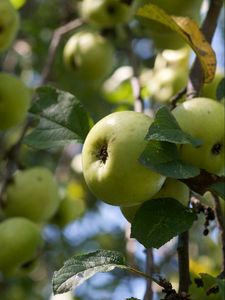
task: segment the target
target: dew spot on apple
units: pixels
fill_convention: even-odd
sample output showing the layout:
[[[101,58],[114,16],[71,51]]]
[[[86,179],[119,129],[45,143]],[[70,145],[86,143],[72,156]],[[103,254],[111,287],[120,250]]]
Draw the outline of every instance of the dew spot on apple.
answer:
[[[214,144],[211,150],[212,154],[215,155],[219,155],[221,152],[223,146],[222,143],[218,142],[219,143]]]

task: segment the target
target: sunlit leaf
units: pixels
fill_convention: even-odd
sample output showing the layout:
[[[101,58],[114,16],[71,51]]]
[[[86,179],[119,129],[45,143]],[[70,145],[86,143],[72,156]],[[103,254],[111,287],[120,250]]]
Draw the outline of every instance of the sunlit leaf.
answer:
[[[137,15],[159,22],[168,27],[172,30],[179,34],[179,36],[183,38],[190,46],[194,51],[198,57],[204,72],[204,82],[207,83],[212,81],[214,77],[216,69],[216,57],[214,52],[212,48],[205,38],[203,34],[199,28],[196,22],[188,17],[184,17],[172,16],[169,15],[163,10],[157,6],[152,4],[148,4],[138,9]]]
[[[54,294],[58,294],[67,292],[79,286],[85,281],[99,272],[108,272],[114,270],[115,268],[130,269],[125,264],[125,260],[123,255],[116,251],[97,250],[97,251],[81,255],[74,256],[66,261],[63,266],[59,271],[54,272],[53,279],[53,290]]]
[[[37,98],[30,110],[30,113],[34,116],[40,119],[38,126],[29,135],[25,137],[24,142],[33,147],[39,149],[45,149],[62,147],[69,143],[75,142],[79,143],[83,143],[92,125],[92,121],[86,110],[84,108],[79,100],[73,95],[67,92],[50,87],[42,87],[37,90]]]

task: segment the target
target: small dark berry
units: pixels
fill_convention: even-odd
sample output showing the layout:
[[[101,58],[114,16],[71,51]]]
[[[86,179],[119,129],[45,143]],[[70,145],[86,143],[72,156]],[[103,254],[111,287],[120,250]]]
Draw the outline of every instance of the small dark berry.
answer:
[[[206,227],[203,232],[203,235],[207,236],[209,233],[209,231]]]

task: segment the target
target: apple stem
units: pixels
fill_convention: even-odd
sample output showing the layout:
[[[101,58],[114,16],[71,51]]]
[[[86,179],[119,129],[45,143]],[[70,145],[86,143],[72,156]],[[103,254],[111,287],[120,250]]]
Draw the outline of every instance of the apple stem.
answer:
[[[219,276],[218,277],[222,279],[225,279],[225,224],[224,217],[221,206],[220,200],[218,196],[214,194],[213,195],[215,207],[215,212],[218,225],[218,227],[221,233],[222,249],[222,255],[223,259],[222,264],[222,270]]]
[[[205,37],[207,41],[211,44],[217,25],[218,19],[223,5],[223,1],[221,0],[210,0],[210,3],[208,11],[204,21],[202,25],[201,30]],[[204,81],[204,77],[202,69],[198,58],[196,57],[192,67],[187,88],[187,99],[191,99],[198,96],[202,87]]]

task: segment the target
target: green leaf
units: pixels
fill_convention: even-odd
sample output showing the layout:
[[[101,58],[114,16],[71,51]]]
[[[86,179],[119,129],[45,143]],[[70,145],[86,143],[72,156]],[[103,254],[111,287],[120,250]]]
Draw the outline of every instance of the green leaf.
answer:
[[[117,251],[97,250],[97,251],[86,254],[74,256],[65,262],[62,268],[58,271],[54,272],[53,279],[53,290],[54,294],[58,294],[67,292],[77,287],[83,283],[83,282],[99,272],[107,272],[111,271],[116,268],[129,269],[125,264],[125,260],[123,255]]]
[[[215,294],[222,298],[220,299],[224,299],[225,295],[225,280],[217,277],[213,277],[212,275],[205,273],[201,273],[199,274],[203,282],[204,289],[206,292],[207,293],[211,288],[219,286],[219,290],[217,294]]]
[[[174,237],[189,229],[192,225],[192,224],[196,219],[196,215],[188,208],[184,206],[179,202],[172,198],[158,198],[145,202],[137,212],[132,223],[131,232],[131,237],[136,239],[147,248],[153,247],[157,249]]]
[[[140,157],[139,160],[142,164],[150,169],[168,177],[182,179],[193,177],[197,176],[200,172],[200,170],[194,166],[188,164],[180,160],[178,149],[176,145],[172,143],[159,141],[149,141],[149,142]]]
[[[141,300],[136,298],[132,297],[130,298],[126,298],[126,300]]]
[[[216,96],[217,100],[223,100],[221,99],[225,98],[225,77],[223,78],[222,78],[218,85],[216,92]]]
[[[151,125],[145,139],[148,140],[166,141],[171,143],[180,144],[184,144],[188,143],[191,144],[196,147],[201,145],[203,143],[198,139],[194,138],[188,134],[182,131],[176,120],[168,108],[169,107],[163,106],[157,111],[154,122]]]
[[[217,195],[225,200],[225,182],[218,182],[210,186],[210,189],[211,191],[216,193]]]
[[[33,147],[39,149],[45,149],[62,147],[71,142],[83,143],[91,127],[92,121],[90,117],[80,102],[74,95],[51,87],[42,87],[37,89],[37,99],[31,108],[30,113],[34,116],[39,117],[40,121],[37,127],[30,134],[25,137],[24,142]]]

